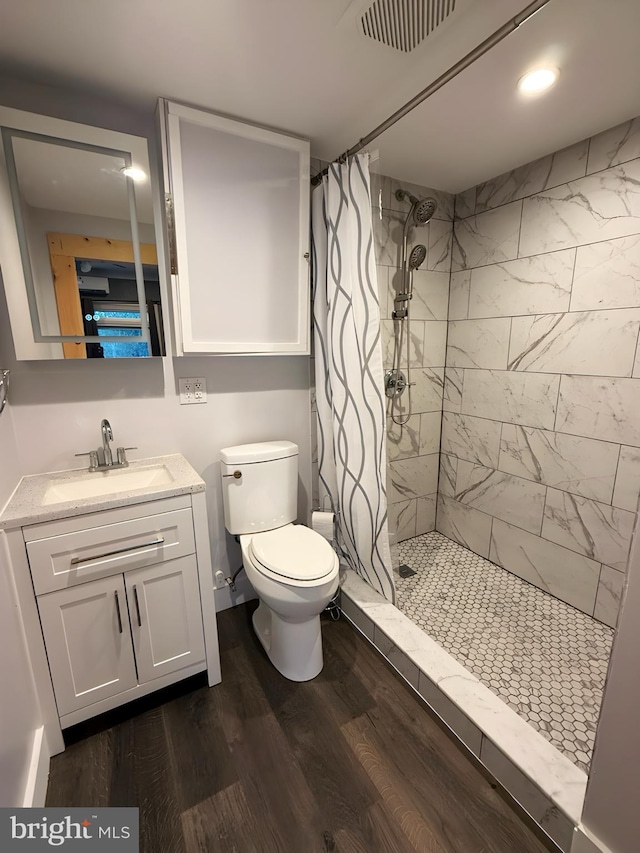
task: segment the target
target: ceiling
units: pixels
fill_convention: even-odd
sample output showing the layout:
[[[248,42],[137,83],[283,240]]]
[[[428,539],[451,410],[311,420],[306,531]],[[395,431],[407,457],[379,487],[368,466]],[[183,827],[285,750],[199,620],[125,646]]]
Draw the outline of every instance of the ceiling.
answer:
[[[10,73],[113,99],[150,112],[159,96],[187,102],[310,138],[313,156],[333,160],[528,4],[526,0],[457,0],[455,13],[408,55],[367,38],[357,30],[357,22],[372,0],[109,0],[62,0],[46,12],[41,0],[4,3],[0,33],[0,64]],[[371,145],[380,152],[379,172],[454,193],[639,114],[640,114],[640,2],[636,0],[551,0],[549,5]],[[561,77],[549,94],[523,100],[514,86],[523,72],[545,61],[561,68]]]

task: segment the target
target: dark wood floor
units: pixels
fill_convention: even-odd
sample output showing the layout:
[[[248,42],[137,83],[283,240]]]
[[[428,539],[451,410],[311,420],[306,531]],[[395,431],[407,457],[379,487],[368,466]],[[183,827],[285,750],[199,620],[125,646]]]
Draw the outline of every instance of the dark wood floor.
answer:
[[[223,682],[212,689],[192,683],[124,711],[90,722],[69,732],[76,741],[52,761],[47,806],[139,806],[143,853],[210,851],[249,853],[403,853],[410,850],[443,853],[541,853],[547,849],[451,739],[416,697],[383,660],[345,621],[323,623],[325,667],[318,679],[301,685],[286,681],[268,662],[249,626],[254,603],[219,614]]]

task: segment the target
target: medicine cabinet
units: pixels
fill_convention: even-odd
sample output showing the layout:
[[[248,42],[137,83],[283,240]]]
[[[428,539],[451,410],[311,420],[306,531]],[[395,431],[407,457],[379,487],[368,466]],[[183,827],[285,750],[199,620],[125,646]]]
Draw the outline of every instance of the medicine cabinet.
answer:
[[[101,358],[164,355],[162,312],[147,139],[8,108],[0,107],[0,262],[17,360]]]
[[[159,105],[170,251],[172,255],[172,289],[177,350],[179,354],[282,354],[307,353],[309,344],[309,144],[306,140],[161,99]]]

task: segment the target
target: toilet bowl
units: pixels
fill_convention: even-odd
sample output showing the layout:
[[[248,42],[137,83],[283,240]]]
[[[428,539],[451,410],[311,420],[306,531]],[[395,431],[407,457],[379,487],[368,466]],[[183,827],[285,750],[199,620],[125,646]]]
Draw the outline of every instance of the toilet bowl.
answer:
[[[318,675],[323,666],[320,615],[336,592],[339,581],[339,560],[331,545],[319,534],[303,525],[293,524],[297,513],[298,448],[292,441],[271,441],[225,448],[221,452],[221,476],[226,530],[239,537],[245,571],[261,603],[253,616],[254,630],[274,666],[287,678],[294,681],[307,681]]]
[[[271,532],[244,535],[240,537],[243,561],[247,576],[260,600],[260,604],[253,616],[254,629],[273,665],[287,678],[294,681],[307,681],[317,676],[323,667],[320,614],[334,595],[338,586],[339,561],[334,551],[320,535],[303,526],[290,524]]]

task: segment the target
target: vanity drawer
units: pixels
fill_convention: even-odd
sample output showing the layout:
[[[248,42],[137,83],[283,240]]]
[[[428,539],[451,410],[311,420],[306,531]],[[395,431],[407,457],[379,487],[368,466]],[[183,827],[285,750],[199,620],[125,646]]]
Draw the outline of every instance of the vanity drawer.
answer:
[[[172,511],[64,533],[27,542],[26,546],[36,595],[68,587],[101,577],[178,558],[196,552],[191,507]]]

